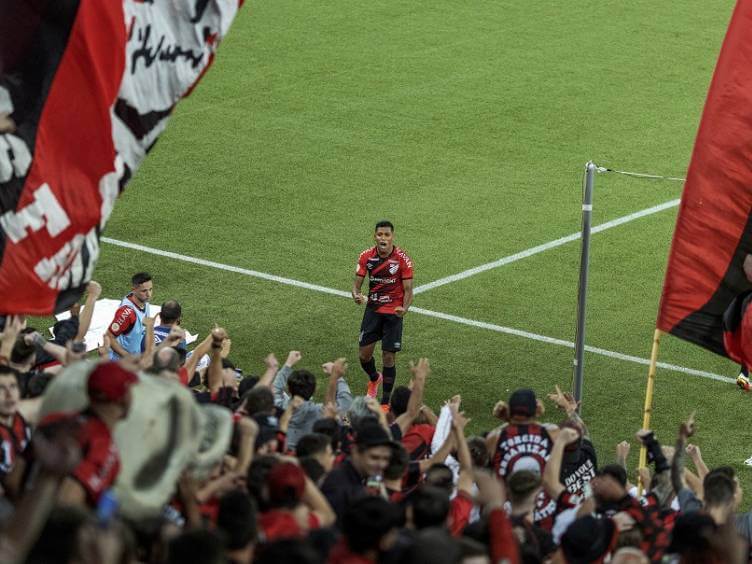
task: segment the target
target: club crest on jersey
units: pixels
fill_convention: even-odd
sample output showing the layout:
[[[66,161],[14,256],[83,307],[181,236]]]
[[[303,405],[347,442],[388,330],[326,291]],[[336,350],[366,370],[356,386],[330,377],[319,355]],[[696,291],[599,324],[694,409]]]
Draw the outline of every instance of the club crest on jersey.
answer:
[[[389,269],[388,268],[390,274],[394,274],[398,271],[399,267],[399,264],[397,263],[392,263],[394,264],[390,264]]]

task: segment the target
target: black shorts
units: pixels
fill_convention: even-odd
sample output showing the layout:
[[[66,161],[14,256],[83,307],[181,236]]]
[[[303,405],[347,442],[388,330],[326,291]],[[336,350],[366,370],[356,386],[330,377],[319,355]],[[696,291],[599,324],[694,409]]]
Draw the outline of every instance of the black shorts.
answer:
[[[393,314],[377,313],[373,308],[366,308],[361,326],[359,340],[359,346],[365,346],[374,343],[380,340],[382,343],[382,350],[390,352],[399,352],[401,349],[403,318]]]

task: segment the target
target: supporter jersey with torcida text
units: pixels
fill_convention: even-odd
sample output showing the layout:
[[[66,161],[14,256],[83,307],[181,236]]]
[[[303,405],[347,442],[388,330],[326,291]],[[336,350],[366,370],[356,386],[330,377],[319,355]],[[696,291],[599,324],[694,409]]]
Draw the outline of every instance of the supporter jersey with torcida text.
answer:
[[[377,245],[362,252],[359,257],[356,272],[357,276],[369,277],[368,307],[373,308],[377,313],[394,314],[395,308],[403,305],[404,294],[403,281],[413,279],[413,266],[412,261],[406,253],[396,245],[387,257],[379,257]]]

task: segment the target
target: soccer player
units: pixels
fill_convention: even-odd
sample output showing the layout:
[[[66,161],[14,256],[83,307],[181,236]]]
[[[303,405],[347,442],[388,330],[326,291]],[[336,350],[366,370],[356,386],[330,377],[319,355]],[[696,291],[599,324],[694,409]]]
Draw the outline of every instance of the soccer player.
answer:
[[[150,316],[149,303],[152,296],[153,286],[151,275],[145,272],[138,272],[132,278],[132,291],[124,297],[106,333],[110,340],[111,348],[110,359],[114,360],[131,355],[140,355],[142,351],[141,347],[146,327],[144,322],[145,318]]]
[[[413,301],[413,263],[406,253],[393,243],[394,227],[390,221],[379,221],[375,227],[374,239],[377,245],[362,252],[358,261],[352,292],[352,297],[357,304],[366,304],[359,337],[359,356],[361,365],[369,378],[367,396],[376,398],[379,385],[383,382],[381,406],[388,406],[396,377],[395,355],[401,348],[403,318]],[[377,341],[381,341],[383,373],[377,372],[373,354]],[[369,289],[367,297],[360,293],[365,276],[369,276]]]

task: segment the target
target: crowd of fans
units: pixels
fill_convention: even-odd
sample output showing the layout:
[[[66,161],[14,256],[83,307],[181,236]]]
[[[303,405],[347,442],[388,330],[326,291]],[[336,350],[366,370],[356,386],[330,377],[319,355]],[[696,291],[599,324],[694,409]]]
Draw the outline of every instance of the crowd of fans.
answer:
[[[431,382],[431,364],[425,357],[410,365],[410,382],[395,388],[387,411],[373,398],[352,393],[344,357],[322,365],[323,379],[307,369],[300,351],[290,351],[281,367],[274,354],[267,355],[261,376],[246,375],[231,363],[233,345],[225,329],[216,327],[188,353],[177,301],[164,302],[160,324],[148,315],[131,323],[143,330],[142,351],[119,350],[119,361],[110,360],[112,342],[120,329],[108,332],[97,358],[88,357],[81,344],[102,288],[92,281],[84,308],[55,326],[55,338],[49,340],[19,317],[6,318],[0,341],[0,562],[57,563],[355,563],[621,563],[739,563],[749,561],[748,543],[752,537],[752,513],[738,513],[743,493],[732,467],[706,468],[698,447],[687,443],[694,431],[693,417],[680,424],[674,446],[662,446],[651,430],[638,431],[635,443],[646,447],[651,468],[631,474],[626,464],[630,443],[619,443],[615,453],[597,453],[572,397],[558,388],[547,396],[559,409],[552,423],[544,423],[544,405],[531,389],[519,389],[492,407],[499,426],[477,436],[466,436],[468,420],[459,394],[434,407],[424,404],[425,391]],[[224,457],[209,474],[198,476],[188,464],[162,509],[148,519],[132,519],[120,513],[114,489],[122,461],[113,433],[130,412],[134,388],[147,379],[160,379],[190,389],[197,403],[218,405],[232,413],[233,435]],[[86,383],[89,406],[77,413],[39,415],[49,382],[64,377],[68,365],[84,362],[92,364]],[[323,402],[315,401],[317,388],[323,380]]]

